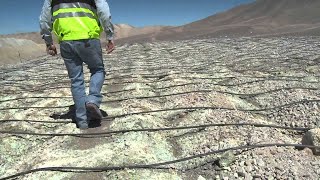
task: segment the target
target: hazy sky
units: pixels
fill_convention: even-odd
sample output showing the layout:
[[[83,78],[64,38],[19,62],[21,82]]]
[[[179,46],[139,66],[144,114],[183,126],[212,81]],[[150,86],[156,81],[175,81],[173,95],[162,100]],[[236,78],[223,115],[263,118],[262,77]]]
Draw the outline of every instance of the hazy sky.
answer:
[[[113,19],[113,24],[124,23],[140,27],[150,25],[182,25],[197,20],[201,19],[216,13],[230,8],[240,4],[255,1],[253,0],[108,0]],[[40,14],[43,3],[43,0],[1,0],[0,11],[0,34],[8,34],[22,32],[26,32],[39,31],[38,19]]]

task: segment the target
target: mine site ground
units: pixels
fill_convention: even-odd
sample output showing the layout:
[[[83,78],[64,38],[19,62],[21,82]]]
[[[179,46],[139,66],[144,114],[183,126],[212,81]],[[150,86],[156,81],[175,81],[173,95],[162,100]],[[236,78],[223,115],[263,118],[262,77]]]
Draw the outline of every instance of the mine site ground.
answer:
[[[313,128],[320,126],[320,93],[319,89],[320,37],[278,37],[276,38],[219,38],[135,44],[127,44],[120,46],[111,54],[104,53],[104,61],[107,74],[103,91],[104,99],[100,109],[104,111],[105,116],[101,123],[93,124],[94,128],[79,130],[71,120],[73,103],[70,91],[70,84],[62,58],[47,56],[15,65],[1,67],[0,72],[1,81],[0,104],[0,179],[21,172],[44,167],[84,167],[89,168],[134,166],[170,162],[160,166],[140,168],[111,169],[107,171],[84,171],[73,169],[60,169],[48,171],[36,171],[16,178],[21,179],[183,179],[318,179],[320,175],[320,156],[314,156],[311,150],[307,148],[303,150],[293,147],[271,146],[254,148],[255,145],[272,144],[300,144],[305,131],[292,129],[296,127]],[[222,150],[241,146],[249,147],[226,151]],[[89,71],[85,68],[87,85],[90,77]],[[267,126],[273,125],[290,128],[284,129]],[[217,126],[213,124],[238,124],[236,125]],[[253,124],[267,125],[262,127]],[[211,153],[220,150],[220,153]]]

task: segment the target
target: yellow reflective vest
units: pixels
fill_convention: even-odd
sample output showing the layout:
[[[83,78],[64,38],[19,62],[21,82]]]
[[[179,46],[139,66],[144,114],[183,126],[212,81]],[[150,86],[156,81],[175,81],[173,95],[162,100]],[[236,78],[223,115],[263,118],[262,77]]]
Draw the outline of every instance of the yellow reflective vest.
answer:
[[[51,7],[52,7],[52,11],[53,29],[59,40],[60,41],[74,40],[89,39],[95,39],[99,38],[102,31],[97,14],[96,6],[94,0],[52,0]]]

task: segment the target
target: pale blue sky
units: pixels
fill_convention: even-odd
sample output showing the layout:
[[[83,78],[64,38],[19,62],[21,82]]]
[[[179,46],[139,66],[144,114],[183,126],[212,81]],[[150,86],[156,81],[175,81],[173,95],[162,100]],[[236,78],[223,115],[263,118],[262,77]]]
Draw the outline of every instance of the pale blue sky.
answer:
[[[251,2],[255,0],[108,0],[113,19],[113,24],[124,23],[139,27],[153,25],[174,25],[174,26],[186,24],[206,17],[214,14],[218,12],[224,11],[240,4]],[[2,0],[0,8],[0,34],[9,34],[23,32],[32,32],[39,31],[38,18],[43,4],[43,0]]]

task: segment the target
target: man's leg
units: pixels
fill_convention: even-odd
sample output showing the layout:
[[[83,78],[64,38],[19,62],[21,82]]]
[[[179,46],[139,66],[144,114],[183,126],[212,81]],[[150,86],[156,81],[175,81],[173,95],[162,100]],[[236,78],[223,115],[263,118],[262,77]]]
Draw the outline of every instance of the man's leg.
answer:
[[[76,118],[77,124],[80,129],[87,129],[88,127],[87,117],[85,104],[86,102],[86,97],[84,80],[83,69],[83,63],[81,59],[76,53],[74,50],[74,43],[76,42],[70,41],[66,41],[68,42],[63,42],[60,44],[61,54],[64,60],[66,67],[67,68],[69,77],[71,81],[71,90],[76,109]]]
[[[98,108],[99,108],[102,100],[101,90],[104,82],[105,76],[105,70],[103,62],[101,44],[100,45],[100,40],[96,39],[89,39],[91,40],[86,40],[80,41],[77,49],[76,50],[83,61],[87,64],[91,74],[90,81],[89,95],[87,97],[87,104],[88,102],[87,108],[92,114],[94,119],[101,119],[102,117],[101,113]]]

